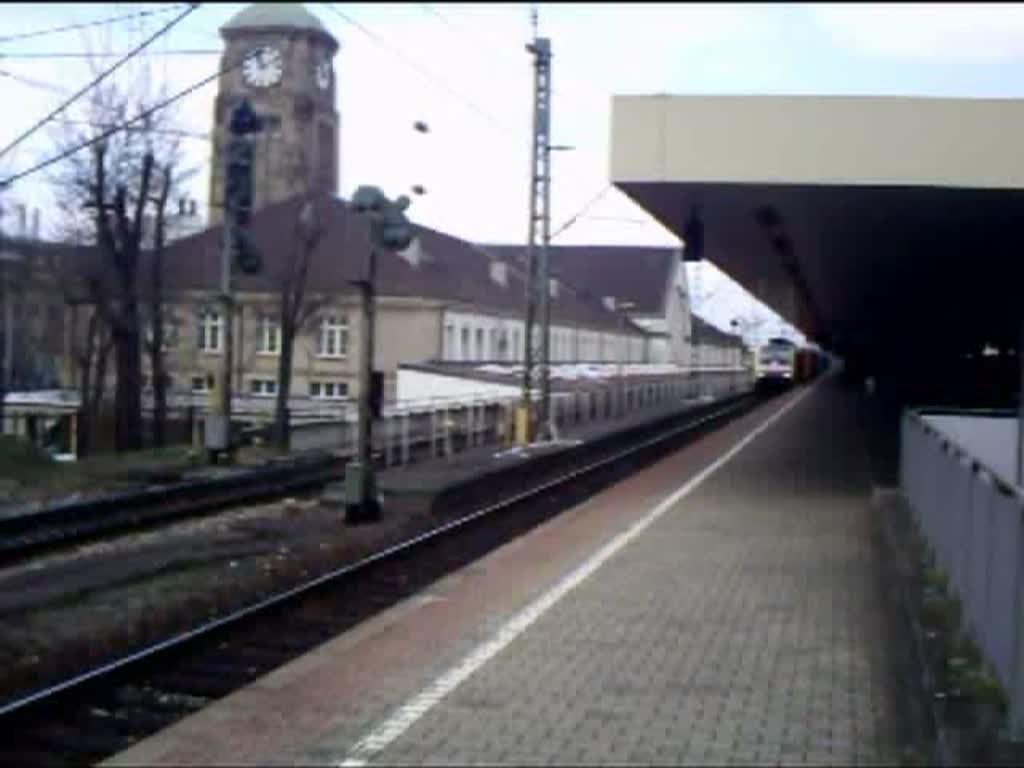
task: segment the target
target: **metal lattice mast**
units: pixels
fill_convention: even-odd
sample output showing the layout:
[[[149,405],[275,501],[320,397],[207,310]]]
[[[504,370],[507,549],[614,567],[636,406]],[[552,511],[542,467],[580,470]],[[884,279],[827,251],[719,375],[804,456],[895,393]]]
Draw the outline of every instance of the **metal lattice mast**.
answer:
[[[548,298],[548,268],[550,157],[550,39],[536,37],[535,33],[534,41],[526,47],[534,56],[534,124],[532,144],[529,220],[527,250],[526,308],[524,349],[523,404],[530,415],[530,440],[535,427],[547,435],[549,303]],[[539,408],[534,419],[532,396],[535,385],[541,389]],[[538,315],[540,315],[540,328],[536,330]]]

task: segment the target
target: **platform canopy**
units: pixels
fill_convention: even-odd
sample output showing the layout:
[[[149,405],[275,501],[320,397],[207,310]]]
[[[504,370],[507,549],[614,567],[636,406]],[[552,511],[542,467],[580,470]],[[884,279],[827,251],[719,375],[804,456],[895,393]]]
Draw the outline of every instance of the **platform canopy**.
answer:
[[[611,181],[681,239],[702,240],[702,254],[810,337],[839,353],[876,363],[949,352],[961,355],[988,345],[1017,346],[1024,293],[1021,242],[1024,231],[1024,100],[869,97],[681,96],[616,96],[612,102]]]

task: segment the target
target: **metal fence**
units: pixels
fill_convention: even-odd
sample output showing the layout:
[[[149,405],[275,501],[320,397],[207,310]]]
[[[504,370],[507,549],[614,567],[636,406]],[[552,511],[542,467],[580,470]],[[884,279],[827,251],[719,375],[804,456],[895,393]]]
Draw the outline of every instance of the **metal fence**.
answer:
[[[465,450],[481,446],[506,444],[512,441],[518,396],[498,397],[461,396],[456,398],[434,399],[385,406],[381,418],[375,422],[373,436],[375,451],[385,466],[404,464],[424,458],[448,457]],[[718,399],[753,390],[753,379],[750,370],[730,368],[677,376],[651,377],[650,381],[626,383],[606,381],[580,386],[570,391],[551,393],[551,417],[559,436],[576,431],[589,424],[625,418],[643,411],[701,400]],[[314,421],[292,425],[290,441],[292,450],[334,449],[354,453],[357,430],[355,408],[343,418]]]
[[[1024,735],[1024,634],[1022,630],[1024,589],[1024,495],[943,433],[927,423],[919,412],[904,413],[901,432],[900,482],[923,534],[933,549],[938,566],[949,574],[951,588],[961,600],[966,628],[993,669],[1009,698],[1011,735],[1018,740]]]

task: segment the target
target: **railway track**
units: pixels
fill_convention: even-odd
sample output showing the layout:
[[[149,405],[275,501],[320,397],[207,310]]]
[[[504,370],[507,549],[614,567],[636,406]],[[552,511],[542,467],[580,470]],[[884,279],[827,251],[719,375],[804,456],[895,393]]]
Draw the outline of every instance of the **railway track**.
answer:
[[[323,575],[250,606],[58,684],[0,705],[0,732],[5,733],[0,765],[28,764],[65,765],[97,762],[223,697],[474,560],[703,433],[750,410],[760,399],[749,395],[694,416],[684,423],[568,470],[529,489],[483,507],[403,543]]]
[[[56,504],[41,511],[0,518],[0,566],[49,551],[120,533],[125,533],[217,511],[230,507],[281,497],[319,487],[339,477],[344,460],[323,456],[279,466],[242,471],[225,477],[187,481],[143,490],[114,494],[88,500]]]

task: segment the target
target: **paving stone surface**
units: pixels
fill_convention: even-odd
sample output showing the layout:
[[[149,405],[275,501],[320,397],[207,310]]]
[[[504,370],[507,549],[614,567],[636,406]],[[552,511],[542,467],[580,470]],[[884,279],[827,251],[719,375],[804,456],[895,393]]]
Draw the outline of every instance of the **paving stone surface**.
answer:
[[[890,764],[896,759],[891,723],[896,716],[875,566],[870,517],[871,469],[856,397],[828,384],[819,388],[636,538],[374,758],[380,764]]]

